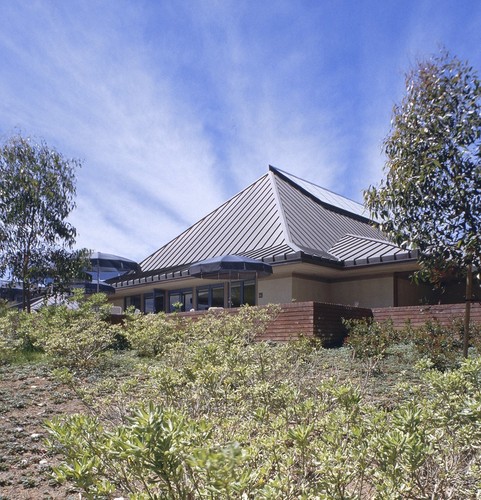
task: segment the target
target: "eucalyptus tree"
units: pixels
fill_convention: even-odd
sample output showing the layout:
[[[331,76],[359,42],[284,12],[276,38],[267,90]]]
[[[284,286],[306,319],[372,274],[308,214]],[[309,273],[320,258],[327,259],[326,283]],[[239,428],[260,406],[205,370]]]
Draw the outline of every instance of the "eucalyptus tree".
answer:
[[[366,203],[383,228],[398,244],[420,249],[420,271],[433,280],[446,273],[461,269],[466,278],[466,306],[463,353],[467,356],[469,336],[470,306],[473,299],[473,267],[481,270],[481,83],[476,71],[467,63],[442,50],[440,54],[418,63],[406,76],[406,93],[401,104],[394,106],[391,130],[383,144],[387,159],[384,170],[385,178],[378,187],[371,186],[365,193]]]
[[[76,229],[66,220],[75,206],[76,182],[75,171],[81,164],[79,160],[66,158],[60,153],[46,144],[43,140],[39,141],[18,134],[6,139],[0,150],[0,267],[3,272],[8,272],[11,281],[20,281],[23,286],[23,308],[29,310],[32,286],[52,271],[52,266],[61,258],[65,262],[65,253],[73,247],[76,237]]]

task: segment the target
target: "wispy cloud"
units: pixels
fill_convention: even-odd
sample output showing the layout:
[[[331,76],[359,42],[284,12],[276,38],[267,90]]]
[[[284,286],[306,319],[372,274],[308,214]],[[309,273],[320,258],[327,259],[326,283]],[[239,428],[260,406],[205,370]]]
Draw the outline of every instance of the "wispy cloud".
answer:
[[[0,6],[0,134],[8,134],[17,126],[27,133],[41,136],[68,156],[81,157],[85,163],[78,175],[78,207],[71,218],[79,232],[79,245],[140,260],[267,171],[269,163],[360,201],[362,189],[380,179],[383,161],[381,143],[389,128],[391,107],[403,94],[403,72],[420,55],[432,52],[440,42],[481,68],[481,6],[452,6],[450,2],[408,2],[401,13],[398,5],[343,2],[236,2],[227,0],[202,2],[54,1],[4,2]]]
[[[9,80],[0,85],[2,102],[10,103],[10,109],[2,109],[5,121],[39,134],[73,154],[84,158],[84,167],[79,173],[78,209],[72,218],[80,234],[79,243],[140,258],[161,244],[221,202],[225,195],[218,187],[211,147],[204,134],[202,123],[176,93],[175,83],[167,79],[155,80],[150,75],[148,57],[143,56],[141,47],[131,47],[129,38],[96,26],[83,26],[82,19],[64,19],[59,31],[54,14],[40,11],[34,25],[27,26],[28,38],[14,44],[4,38],[3,42],[11,57],[20,63],[26,79],[24,93],[19,94],[15,88],[20,82]]]

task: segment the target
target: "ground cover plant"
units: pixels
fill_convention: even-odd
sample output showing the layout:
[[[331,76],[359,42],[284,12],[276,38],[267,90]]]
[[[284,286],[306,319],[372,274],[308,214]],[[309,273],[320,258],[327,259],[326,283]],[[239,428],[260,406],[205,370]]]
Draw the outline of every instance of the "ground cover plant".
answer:
[[[453,352],[448,364],[436,365],[440,334],[437,329],[394,331],[393,327],[366,322],[350,323],[349,342],[341,349],[324,350],[316,340],[302,339],[283,344],[254,341],[276,309],[243,308],[238,315],[214,313],[192,322],[176,316],[130,315],[122,330],[103,321],[101,299],[85,300],[78,309],[52,309],[34,317],[23,314],[2,319],[0,349],[3,361],[0,385],[3,395],[0,417],[9,426],[11,439],[0,442],[0,484],[2,498],[65,498],[80,492],[84,498],[168,498],[173,499],[310,498],[475,498],[481,487],[481,359],[473,348],[467,361],[463,361],[457,342],[445,344]],[[20,439],[19,422],[26,422],[37,402],[33,392],[21,402],[11,400],[20,387],[35,385],[48,388],[41,401],[53,407],[37,418],[35,431]],[[62,335],[67,346],[74,334],[78,351],[73,357],[69,349],[62,349]],[[130,348],[116,352],[120,333]],[[442,336],[457,336],[455,329],[442,332]],[[31,434],[42,434],[42,440],[33,440]],[[48,399],[56,393],[58,404]],[[102,342],[93,341],[97,331]]]

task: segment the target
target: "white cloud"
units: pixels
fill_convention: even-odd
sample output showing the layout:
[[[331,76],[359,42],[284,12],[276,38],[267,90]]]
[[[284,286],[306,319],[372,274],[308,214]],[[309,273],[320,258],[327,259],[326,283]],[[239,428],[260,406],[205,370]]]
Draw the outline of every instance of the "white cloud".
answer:
[[[80,233],[79,245],[140,260],[267,171],[268,163],[358,200],[363,189],[380,179],[383,160],[379,149],[388,130],[391,106],[402,95],[403,75],[409,62],[440,42],[455,43],[465,57],[472,53],[479,68],[481,60],[479,21],[481,9],[468,13],[444,3],[432,14],[433,1],[400,12],[398,6],[371,9],[341,2],[333,6],[306,2],[303,9],[289,1],[275,3],[220,1],[197,2],[53,1],[44,0],[37,2],[4,1],[0,7],[0,134],[7,134],[17,125],[25,132],[43,137],[67,155],[85,159],[78,176],[78,208],[71,218]],[[454,24],[450,14],[462,16]]]
[[[108,36],[96,26],[85,30],[82,36],[71,38],[69,34],[82,28],[80,19],[62,27],[52,38],[50,34],[55,21],[45,16],[29,34],[28,44],[14,44],[4,35],[1,42],[21,64],[30,81],[23,82],[26,92],[21,95],[17,93],[14,73],[0,84],[0,94],[9,107],[2,106],[4,122],[38,134],[57,145],[63,152],[82,156],[85,160],[84,167],[79,173],[77,212],[71,216],[80,234],[79,244],[139,259],[173,237],[182,229],[219,204],[225,197],[216,181],[215,160],[201,122],[176,93],[175,83],[167,79],[153,80],[149,71],[149,59],[129,45],[130,40],[111,32]],[[110,57],[115,49],[122,57]],[[108,219],[116,221],[118,225],[111,224]]]

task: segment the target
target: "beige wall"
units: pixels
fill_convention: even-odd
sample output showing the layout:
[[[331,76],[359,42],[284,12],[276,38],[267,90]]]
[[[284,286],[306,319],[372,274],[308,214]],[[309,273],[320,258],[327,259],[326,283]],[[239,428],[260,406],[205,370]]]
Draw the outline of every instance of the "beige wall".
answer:
[[[392,276],[368,279],[368,278],[336,282],[328,282],[317,279],[311,279],[307,277],[294,275],[276,278],[262,279],[257,282],[257,300],[259,305],[265,305],[271,303],[281,303],[313,301],[342,304],[364,307],[382,307],[394,305],[394,285]],[[124,295],[140,295],[153,291],[153,286],[138,286],[110,298],[113,305],[124,306]],[[403,296],[409,292],[403,292]]]
[[[289,303],[292,299],[292,277],[286,277],[282,278],[259,280],[257,289],[258,295],[258,305],[266,305],[272,303]]]
[[[123,311],[124,307],[124,297],[117,297],[113,296],[115,297],[109,297],[109,302],[114,306],[120,306],[122,309]]]
[[[395,305],[395,297],[397,293],[397,305],[413,305],[422,302],[427,290],[422,287],[416,287],[403,277],[394,278],[393,274],[379,277],[359,277],[348,280],[336,281],[327,281],[322,279],[294,273],[290,273],[258,280],[257,287],[257,300],[259,305],[265,305],[269,303],[282,303],[312,301],[342,304],[363,307],[385,307]],[[133,295],[148,293],[161,288],[160,284],[148,284],[125,289],[111,298],[110,301],[115,305],[124,306],[124,296]],[[176,284],[176,288],[183,288],[194,283],[188,281]]]
[[[364,307],[385,307],[394,305],[394,280],[392,276],[360,279],[327,283],[323,281],[298,276],[259,281],[258,290],[263,296],[257,300],[260,306],[269,303],[281,303],[311,301],[325,302]]]
[[[397,277],[397,291],[398,297],[396,306],[407,306],[420,304],[430,302],[432,298],[432,292],[431,287],[422,284],[416,285],[409,278],[401,277]]]
[[[292,299],[298,302],[310,301],[325,302],[331,302],[330,297],[330,284],[324,281],[303,277],[293,276],[292,281]]]
[[[335,282],[331,284],[331,302],[341,304],[363,307],[386,307],[394,305],[394,284],[392,275],[384,277],[378,277],[370,279],[361,279],[350,281]]]

